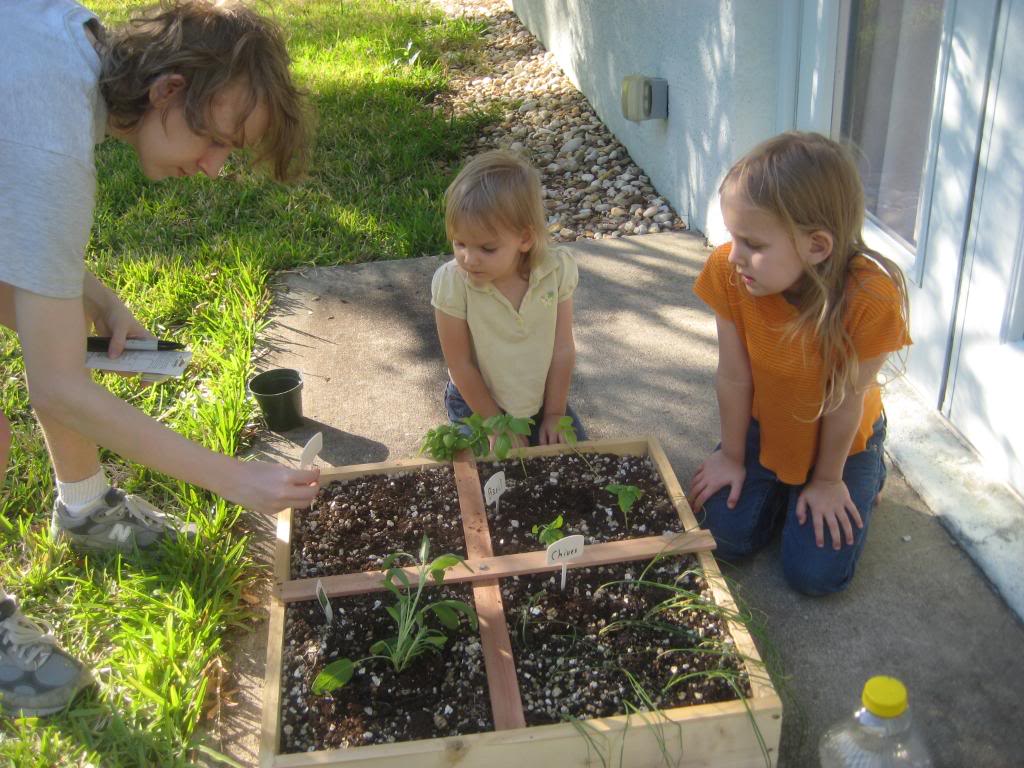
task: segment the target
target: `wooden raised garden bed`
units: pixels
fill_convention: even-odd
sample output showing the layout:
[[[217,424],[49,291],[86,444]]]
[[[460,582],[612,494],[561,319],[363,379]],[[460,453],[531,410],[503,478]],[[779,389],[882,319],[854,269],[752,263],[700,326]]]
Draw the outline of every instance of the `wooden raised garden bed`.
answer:
[[[713,538],[698,526],[661,447],[649,438],[579,442],[576,453],[566,446],[531,447],[502,465],[510,484],[497,510],[485,506],[481,486],[499,466],[467,457],[449,464],[424,459],[352,466],[322,472],[322,496],[310,510],[287,510],[279,516],[261,747],[262,767],[323,766],[518,768],[525,766],[761,766],[775,764],[783,709],[746,628],[734,620],[735,604],[712,557]],[[371,618],[386,598],[381,571],[371,569],[396,548],[415,553],[423,530],[446,541],[431,552],[464,555],[467,565],[450,568],[440,588],[476,607],[479,637],[463,623],[440,655],[427,657],[419,673],[429,695],[410,696],[408,706],[389,686],[406,686],[384,667],[365,672],[340,697],[307,695],[311,675],[329,659],[325,651],[359,658],[372,639]],[[699,616],[691,629],[695,642],[715,636],[731,649],[732,689],[713,673],[661,692],[652,706],[638,708],[624,677],[640,681],[641,691],[661,691],[660,672],[690,679],[686,671],[703,669],[701,658],[675,661],[674,640],[647,641],[651,647],[632,648],[636,638],[627,631],[607,635],[618,645],[610,652],[593,639],[606,636],[606,619],[591,618],[599,603],[612,603],[609,623],[623,624],[630,601],[642,612],[656,601],[640,582],[651,559],[663,556],[649,573],[695,572],[683,581],[700,596],[697,606],[681,613]],[[558,513],[566,516],[565,534],[579,533],[587,537],[583,557],[570,563],[566,592],[559,590],[560,565],[547,565],[543,546],[527,534],[537,521],[546,522]],[[611,496],[582,487],[596,478],[641,486],[645,493],[626,520],[618,516]],[[372,509],[387,493],[405,498],[400,521]],[[334,623],[328,626],[314,595],[319,578],[335,609]],[[382,709],[398,724],[397,737],[367,724],[362,714],[380,716]],[[333,562],[345,540],[351,540],[354,560]],[[461,518],[463,542],[453,541],[450,523]],[[701,598],[725,610],[724,616],[699,609]],[[634,659],[634,669],[616,679],[623,658]],[[597,648],[597,656],[578,662],[576,650]],[[602,667],[601,652],[615,656],[614,668]],[[452,507],[451,481],[457,487],[458,515]],[[462,685],[460,694],[443,693],[449,684]],[[357,517],[332,522],[332,515],[349,513]],[[581,623],[561,632],[570,616]],[[747,696],[736,699],[737,679]],[[405,569],[415,584],[415,568]]]

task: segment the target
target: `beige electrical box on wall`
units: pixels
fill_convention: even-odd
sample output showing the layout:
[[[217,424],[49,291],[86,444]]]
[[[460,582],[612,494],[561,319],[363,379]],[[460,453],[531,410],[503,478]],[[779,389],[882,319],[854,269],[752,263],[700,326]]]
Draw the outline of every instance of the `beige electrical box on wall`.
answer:
[[[621,101],[623,116],[630,120],[638,122],[651,119],[663,119],[668,117],[668,85],[666,80],[662,78],[653,78],[640,75],[630,75],[623,78],[621,89]]]

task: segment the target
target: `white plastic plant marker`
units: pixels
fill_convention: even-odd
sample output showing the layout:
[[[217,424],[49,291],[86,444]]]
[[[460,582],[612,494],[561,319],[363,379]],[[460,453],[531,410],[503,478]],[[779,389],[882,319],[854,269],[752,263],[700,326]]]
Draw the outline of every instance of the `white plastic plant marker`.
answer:
[[[328,597],[320,579],[318,579],[316,586],[316,596],[319,603],[324,612],[328,627],[333,623],[333,610],[330,604]]]
[[[495,503],[495,513],[497,514],[500,509],[500,497],[505,491],[507,487],[505,473],[502,469],[490,477],[484,487],[484,491],[485,505]]]
[[[572,535],[563,538],[549,545],[546,551],[546,561],[548,565],[561,563],[561,591],[565,589],[567,569],[566,563],[577,559],[582,556],[584,549],[584,537],[580,535]]]
[[[322,432],[316,432],[309,440],[302,451],[300,461],[300,469],[307,469],[311,468],[323,446],[323,437]]]

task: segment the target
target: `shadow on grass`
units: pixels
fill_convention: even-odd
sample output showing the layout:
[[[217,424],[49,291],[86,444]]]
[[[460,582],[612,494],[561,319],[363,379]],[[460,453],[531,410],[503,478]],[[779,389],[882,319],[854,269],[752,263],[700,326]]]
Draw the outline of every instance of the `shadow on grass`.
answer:
[[[187,264],[209,262],[235,250],[271,269],[400,258],[439,252],[447,247],[443,228],[442,199],[456,162],[488,117],[481,114],[455,119],[445,119],[403,92],[396,84],[383,84],[322,95],[321,127],[310,180],[289,190],[234,166],[227,172],[234,181],[200,179],[152,184],[144,183],[127,148],[106,145],[101,152],[101,192],[97,226],[93,241],[94,258],[101,270],[115,271],[122,260],[152,260],[157,268],[171,255]],[[157,270],[150,279],[161,279]]]

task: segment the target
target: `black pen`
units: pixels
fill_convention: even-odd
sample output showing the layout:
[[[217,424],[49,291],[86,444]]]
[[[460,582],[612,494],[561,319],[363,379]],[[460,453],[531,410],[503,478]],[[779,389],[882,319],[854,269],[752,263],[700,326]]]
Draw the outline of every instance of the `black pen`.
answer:
[[[185,345],[177,342],[164,340],[128,338],[125,342],[124,351],[152,351],[181,350],[185,349]],[[87,337],[87,351],[100,352],[108,351],[111,339],[107,337]]]

